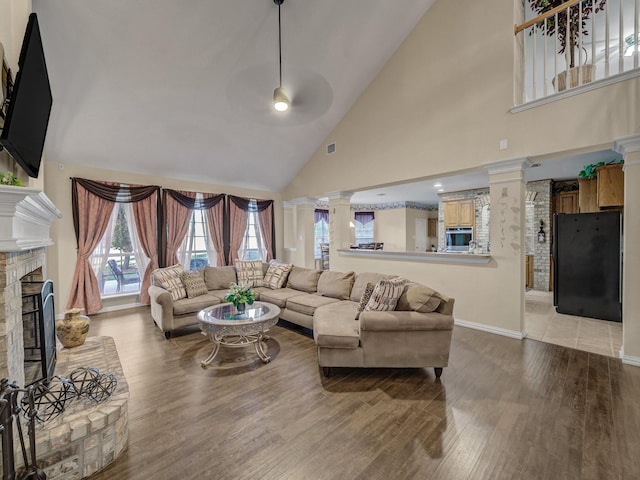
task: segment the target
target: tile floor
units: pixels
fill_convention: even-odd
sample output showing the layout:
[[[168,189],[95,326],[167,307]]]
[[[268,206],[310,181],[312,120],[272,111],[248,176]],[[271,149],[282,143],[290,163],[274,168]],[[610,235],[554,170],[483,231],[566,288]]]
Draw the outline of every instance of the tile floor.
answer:
[[[556,313],[555,308],[552,304],[552,292],[544,292],[532,290],[526,292],[525,315],[525,327],[528,333],[528,338],[599,354],[615,357],[619,357],[622,346],[622,324],[618,323]]]

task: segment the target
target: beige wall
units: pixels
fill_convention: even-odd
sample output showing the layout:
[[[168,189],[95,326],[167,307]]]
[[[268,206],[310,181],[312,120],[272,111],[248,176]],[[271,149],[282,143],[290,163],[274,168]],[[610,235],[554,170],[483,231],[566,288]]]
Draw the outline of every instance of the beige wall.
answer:
[[[384,250],[391,251],[406,251],[406,238],[407,226],[406,209],[402,208],[400,209],[379,210],[375,211],[375,224],[374,222],[375,233],[374,237],[376,242],[384,242]]]
[[[530,157],[582,149],[610,148],[614,139],[640,131],[640,79],[636,78],[514,114],[509,113],[514,98],[514,8],[508,8],[522,1],[486,0],[438,0],[327,139],[325,143],[336,142],[338,147],[335,154],[326,157],[323,145],[285,190],[282,198],[291,199],[303,196],[322,196],[325,192],[361,190],[368,187],[428,177],[450,172],[478,168],[483,164],[513,158]],[[499,139],[508,139],[509,149],[498,151]]]
[[[67,163],[61,171],[56,164],[48,162],[42,165],[46,170],[45,193],[62,212],[63,218],[52,223],[51,236],[55,244],[47,249],[47,273],[54,282],[56,293],[56,308],[59,312],[64,310],[69,294],[76,261],[76,242],[73,224],[71,201],[71,177],[79,177],[98,180],[149,185],[157,185],[168,188],[202,192],[225,193],[261,199],[271,199],[275,200],[274,211],[276,234],[277,257],[282,257],[283,251],[283,212],[280,194],[262,191],[178,180],[154,175],[144,175],[91,168]],[[131,304],[132,298],[119,301],[105,302],[105,308],[116,307],[122,303]]]
[[[635,78],[516,113],[509,113],[518,94],[514,86],[514,74],[520,64],[513,29],[522,8],[521,0],[506,2],[502,0],[439,0],[427,13],[315,154],[284,191],[283,199],[291,199],[306,196],[322,197],[325,192],[362,190],[373,187],[467,171],[477,171],[510,159],[539,159],[612,147],[615,139],[640,132],[640,78]],[[509,333],[521,332],[523,315],[524,254],[497,248],[492,237],[492,261],[484,266],[406,262],[394,260],[375,261],[349,257],[332,258],[332,270],[381,270],[421,281],[457,298],[455,317]],[[492,195],[491,232],[503,231],[493,207],[502,197],[502,190],[498,186]],[[506,197],[516,209],[521,207],[519,180],[512,180]],[[329,157],[324,154],[325,143],[336,142],[338,151]],[[525,228],[519,214],[510,226],[513,232]],[[498,148],[500,139],[508,139],[509,149],[502,151]],[[640,288],[636,282],[628,288]]]
[[[415,223],[416,219],[427,219],[430,212],[426,210],[421,210],[410,208],[406,208],[406,251],[411,252],[415,252],[416,239],[415,241],[416,231],[416,227]],[[427,250],[429,250],[431,244],[431,240],[427,236]]]

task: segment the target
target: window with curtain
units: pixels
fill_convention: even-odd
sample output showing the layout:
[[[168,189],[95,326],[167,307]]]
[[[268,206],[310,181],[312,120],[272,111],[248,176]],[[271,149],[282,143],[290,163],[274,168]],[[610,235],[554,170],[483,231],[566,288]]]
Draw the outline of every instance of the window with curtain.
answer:
[[[98,280],[99,291],[102,298],[124,294],[136,294],[140,293],[142,277],[149,262],[141,247],[134,221],[134,215],[131,203],[117,203],[114,208],[105,233],[90,257],[89,261]]]
[[[186,270],[196,270],[201,269],[208,265],[213,266],[217,266],[217,253],[212,241],[206,217],[206,210],[201,209],[192,211],[186,236],[177,252],[179,264],[180,262]]]
[[[247,217],[247,224],[242,245],[239,252],[239,259],[246,261],[250,261],[257,260],[266,261],[266,250],[264,246],[260,224],[258,220],[257,202],[252,198],[249,203],[249,209]]]
[[[314,250],[316,259],[321,257],[320,249],[320,243],[329,243],[329,211],[327,210],[316,209],[314,212]]]
[[[368,243],[374,242],[374,212],[355,212],[354,218],[355,222],[355,240],[357,244]]]

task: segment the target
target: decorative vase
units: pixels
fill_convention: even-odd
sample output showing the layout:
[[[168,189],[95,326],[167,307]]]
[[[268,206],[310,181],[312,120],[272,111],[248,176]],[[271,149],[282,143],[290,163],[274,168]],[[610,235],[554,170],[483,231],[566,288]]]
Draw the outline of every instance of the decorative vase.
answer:
[[[238,303],[236,306],[237,311],[241,314],[245,312],[246,307],[246,303]]]
[[[79,314],[82,309],[76,308],[64,312],[64,318],[56,321],[56,332],[59,339],[65,348],[72,348],[82,345],[85,341],[89,330],[90,320],[88,316]]]

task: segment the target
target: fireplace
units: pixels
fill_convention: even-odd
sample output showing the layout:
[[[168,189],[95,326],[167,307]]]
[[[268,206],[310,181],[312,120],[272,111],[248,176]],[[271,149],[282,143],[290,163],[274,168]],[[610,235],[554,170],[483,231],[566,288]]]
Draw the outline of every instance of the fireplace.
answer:
[[[53,284],[51,280],[42,281],[42,270],[40,268],[21,280],[22,290],[22,306],[23,336],[25,355],[25,385],[29,385],[43,379],[48,384],[52,377],[55,368],[56,356],[55,305],[54,301]]]

